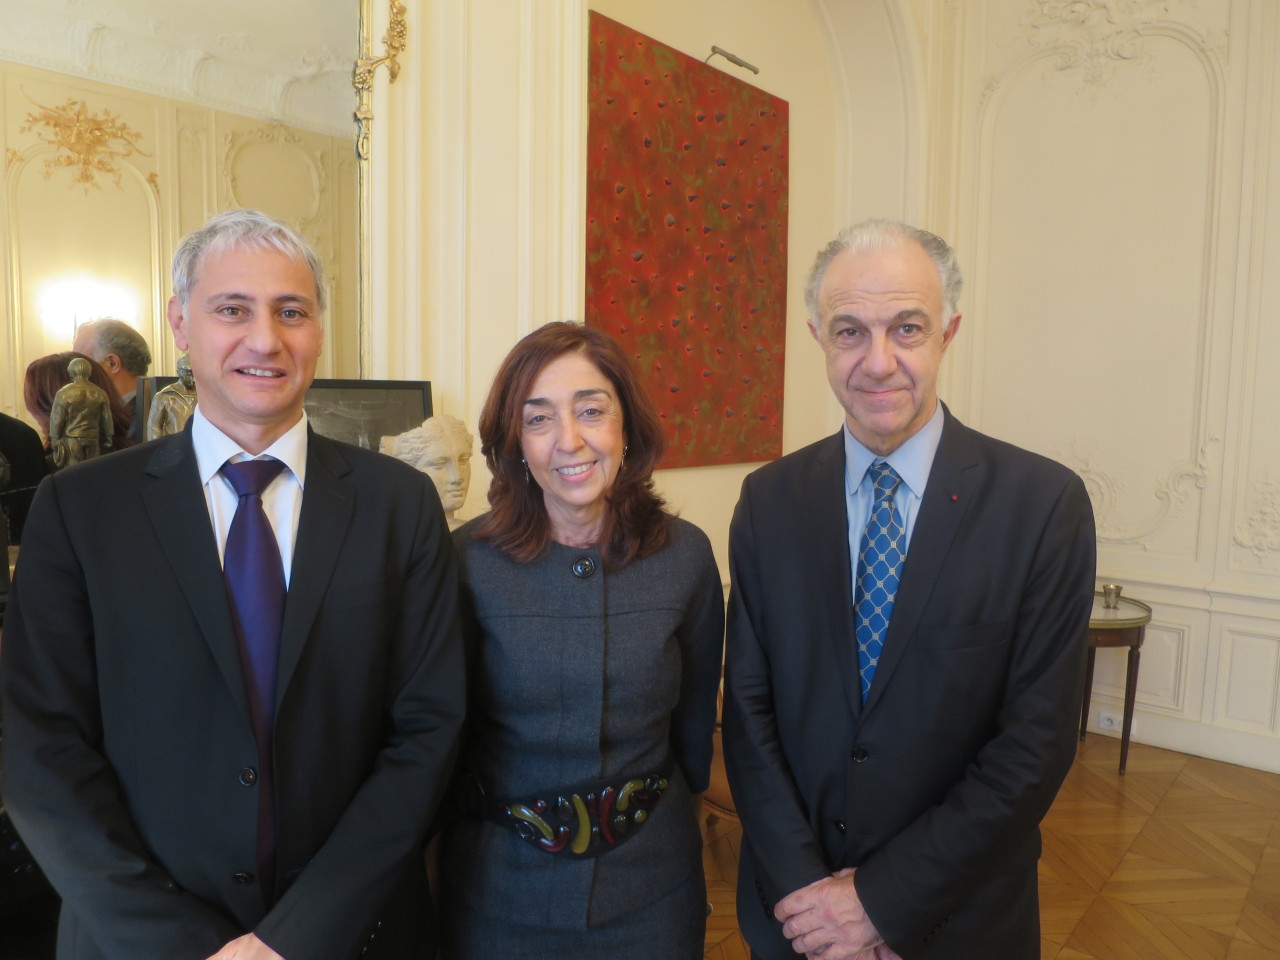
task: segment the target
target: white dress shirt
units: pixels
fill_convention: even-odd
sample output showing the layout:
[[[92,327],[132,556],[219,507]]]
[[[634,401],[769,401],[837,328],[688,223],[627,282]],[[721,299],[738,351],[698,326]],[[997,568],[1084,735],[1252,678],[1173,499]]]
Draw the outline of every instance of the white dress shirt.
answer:
[[[192,439],[200,477],[216,540],[220,564],[223,559],[227,537],[239,500],[230,482],[219,472],[225,463],[254,459],[274,459],[284,462],[285,468],[268,486],[262,495],[263,508],[275,534],[281,555],[286,588],[289,584],[295,543],[305,481],[307,449],[307,418],[304,412],[299,421],[257,457],[250,455],[202,415],[198,402],[192,417]]]

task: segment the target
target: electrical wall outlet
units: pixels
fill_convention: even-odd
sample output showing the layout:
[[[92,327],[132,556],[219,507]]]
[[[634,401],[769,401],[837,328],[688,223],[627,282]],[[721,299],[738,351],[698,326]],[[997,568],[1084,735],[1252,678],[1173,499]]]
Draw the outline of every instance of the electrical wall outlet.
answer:
[[[1098,714],[1098,727],[1100,731],[1119,733],[1122,731],[1122,719],[1120,715],[1110,712],[1101,709]]]

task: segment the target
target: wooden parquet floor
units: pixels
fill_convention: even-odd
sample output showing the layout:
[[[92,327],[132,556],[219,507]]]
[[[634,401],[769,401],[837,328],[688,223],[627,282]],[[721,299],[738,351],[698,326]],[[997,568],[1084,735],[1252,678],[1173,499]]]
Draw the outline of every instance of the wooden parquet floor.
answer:
[[[1280,775],[1132,743],[1125,777],[1117,775],[1119,741],[1090,733],[1043,826],[1044,850],[1040,866],[1042,938],[1042,960],[1278,960],[1280,956]],[[713,820],[707,824],[704,862],[712,911],[707,923],[706,960],[750,960],[737,928],[733,901],[741,828],[729,820]]]

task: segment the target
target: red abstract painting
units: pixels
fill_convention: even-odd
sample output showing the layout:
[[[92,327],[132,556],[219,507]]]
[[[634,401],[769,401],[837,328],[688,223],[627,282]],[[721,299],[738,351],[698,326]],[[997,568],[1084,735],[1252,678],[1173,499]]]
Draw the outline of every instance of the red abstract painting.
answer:
[[[592,11],[590,27],[586,298],[586,323],[608,331],[624,346],[658,407],[667,432],[668,450],[660,466],[667,468],[769,460],[781,454],[786,298],[788,127],[787,102]]]

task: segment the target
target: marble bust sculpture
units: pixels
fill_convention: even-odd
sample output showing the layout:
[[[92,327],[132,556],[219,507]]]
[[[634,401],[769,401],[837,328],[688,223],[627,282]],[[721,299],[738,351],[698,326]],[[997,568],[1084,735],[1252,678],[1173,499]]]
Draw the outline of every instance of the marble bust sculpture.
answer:
[[[430,476],[437,490],[451,530],[461,525],[463,520],[456,515],[465,501],[470,481],[470,463],[474,440],[463,421],[448,415],[430,417],[421,425],[398,435],[382,437],[380,451],[400,459]]]

